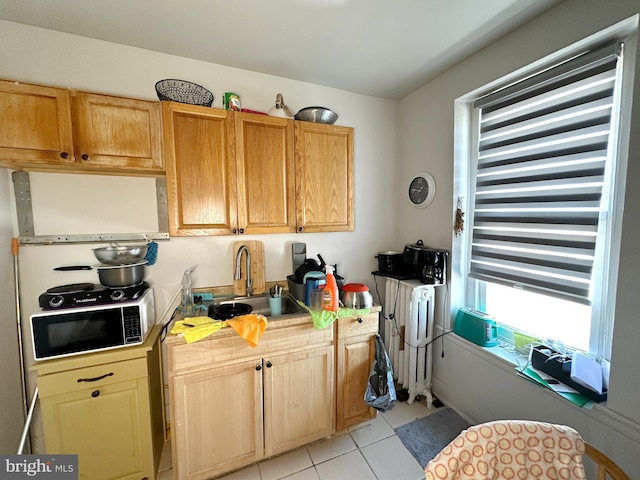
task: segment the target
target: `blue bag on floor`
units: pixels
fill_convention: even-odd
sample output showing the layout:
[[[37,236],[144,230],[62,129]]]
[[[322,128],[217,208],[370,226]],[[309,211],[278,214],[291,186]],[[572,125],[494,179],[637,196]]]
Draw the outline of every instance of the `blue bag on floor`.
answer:
[[[367,387],[364,396],[365,403],[379,411],[383,412],[392,408],[395,404],[397,399],[393,376],[392,366],[380,335],[376,333],[375,340],[375,358],[369,376]]]

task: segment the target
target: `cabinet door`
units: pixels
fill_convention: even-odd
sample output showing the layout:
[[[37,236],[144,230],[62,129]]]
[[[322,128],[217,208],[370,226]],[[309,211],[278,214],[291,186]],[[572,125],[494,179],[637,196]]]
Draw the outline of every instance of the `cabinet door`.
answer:
[[[238,219],[240,232],[249,234],[270,233],[295,233],[295,212],[294,131],[293,120],[245,113],[235,113],[236,154],[238,201]]]
[[[337,411],[337,430],[341,431],[365,421],[375,418],[376,412],[364,402],[364,396],[372,363],[374,359],[374,351],[373,336],[365,335],[339,340],[338,345],[338,383],[337,396],[338,400]]]
[[[338,319],[337,384],[337,413],[336,430],[342,431],[350,427],[369,420],[375,418],[376,410],[366,405],[364,401],[364,396],[372,364],[375,357],[374,336],[378,329],[378,313],[371,313],[363,316],[346,317]]]
[[[309,122],[295,121],[296,193],[297,225],[298,231],[309,232],[354,231],[353,187],[353,129],[348,127],[340,127]]]
[[[322,438],[334,433],[335,409],[334,368],[334,347],[331,345],[272,357],[264,357],[264,372],[265,452],[267,457],[290,450],[299,446]]]
[[[171,236],[206,235],[221,235],[237,233],[237,222],[236,171],[235,167],[233,122],[229,111],[162,101],[165,142],[169,228]]]
[[[111,170],[135,171],[139,170],[143,172],[154,171],[161,173],[163,169],[161,121],[160,106],[159,102],[155,102],[80,92],[75,92],[72,96],[72,107],[75,151],[78,163],[81,163],[83,168],[106,167]]]
[[[0,160],[12,164],[73,164],[75,160],[73,154],[70,98],[68,90],[0,80]]]
[[[42,398],[41,404],[47,454],[78,454],[79,480],[111,480],[115,479],[138,480],[142,478],[154,478],[154,472],[149,445],[151,441],[148,425],[149,412],[147,378],[86,389],[65,394]]]
[[[262,365],[262,360],[250,360],[245,362],[224,366],[217,366],[211,370],[175,377],[172,382],[172,438],[174,478],[183,480],[207,479],[263,458]]]

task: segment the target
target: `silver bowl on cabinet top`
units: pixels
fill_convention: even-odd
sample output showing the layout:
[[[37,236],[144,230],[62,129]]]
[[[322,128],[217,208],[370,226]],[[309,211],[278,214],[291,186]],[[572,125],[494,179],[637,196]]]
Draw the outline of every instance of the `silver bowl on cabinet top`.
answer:
[[[336,113],[329,109],[324,107],[314,106],[306,107],[298,111],[294,117],[296,120],[327,124],[334,124],[338,117]]]

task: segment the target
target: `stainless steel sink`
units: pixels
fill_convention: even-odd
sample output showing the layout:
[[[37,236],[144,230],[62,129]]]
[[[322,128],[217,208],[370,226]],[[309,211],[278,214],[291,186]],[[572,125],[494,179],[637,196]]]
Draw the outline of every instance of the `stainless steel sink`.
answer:
[[[213,308],[219,305],[248,304],[252,307],[251,313],[261,314],[272,319],[280,319],[285,318],[288,316],[298,315],[305,312],[305,311],[296,301],[293,297],[288,294],[284,294],[282,297],[282,314],[277,316],[271,316],[271,313],[269,305],[269,295],[259,295],[248,297],[237,297],[233,299],[217,302],[209,306],[209,316],[213,318]]]

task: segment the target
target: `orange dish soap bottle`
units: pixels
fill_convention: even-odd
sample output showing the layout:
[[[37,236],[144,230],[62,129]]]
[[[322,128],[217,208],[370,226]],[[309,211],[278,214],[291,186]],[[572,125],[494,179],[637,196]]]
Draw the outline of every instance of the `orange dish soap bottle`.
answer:
[[[322,302],[322,306],[323,310],[337,311],[339,306],[339,292],[336,280],[333,274],[333,267],[326,265],[326,284],[323,290]]]

